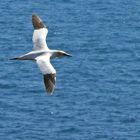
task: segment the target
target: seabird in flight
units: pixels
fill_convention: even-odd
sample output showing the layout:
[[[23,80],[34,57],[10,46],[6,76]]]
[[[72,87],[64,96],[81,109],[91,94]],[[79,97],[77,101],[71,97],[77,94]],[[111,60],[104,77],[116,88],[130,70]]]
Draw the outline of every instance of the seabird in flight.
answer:
[[[58,57],[71,56],[71,55],[63,51],[59,50],[50,50],[47,45],[46,41],[46,37],[48,33],[48,30],[46,26],[43,22],[40,17],[35,14],[33,14],[32,17],[32,22],[34,29],[32,40],[33,42],[33,51],[30,52],[18,57],[10,59],[13,60],[35,60],[41,71],[44,77],[44,82],[46,89],[48,95],[51,95],[53,92],[55,87],[56,79],[56,71],[52,65],[50,61],[52,59]]]

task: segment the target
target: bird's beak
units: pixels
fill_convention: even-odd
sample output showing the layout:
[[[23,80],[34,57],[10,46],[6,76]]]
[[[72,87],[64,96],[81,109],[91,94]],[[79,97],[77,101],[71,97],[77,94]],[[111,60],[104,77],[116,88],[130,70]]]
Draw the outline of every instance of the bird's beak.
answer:
[[[65,53],[65,56],[71,57],[73,56],[67,53]]]

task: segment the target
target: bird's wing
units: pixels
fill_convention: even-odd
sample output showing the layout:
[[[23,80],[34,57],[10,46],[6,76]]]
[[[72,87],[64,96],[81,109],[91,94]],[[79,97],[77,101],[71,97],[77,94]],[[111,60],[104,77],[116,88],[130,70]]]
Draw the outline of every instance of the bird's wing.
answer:
[[[34,51],[39,50],[49,50],[49,49],[46,43],[46,37],[48,33],[48,30],[46,26],[43,22],[40,17],[35,14],[33,14],[32,17],[32,22],[34,29],[33,36],[32,38],[34,46],[33,49]]]
[[[48,55],[43,55],[38,57],[37,56],[36,61],[44,77],[44,85],[45,83],[46,90],[49,96],[50,95],[51,95],[55,87],[56,77],[56,71],[52,65],[51,66],[50,60],[50,56]]]

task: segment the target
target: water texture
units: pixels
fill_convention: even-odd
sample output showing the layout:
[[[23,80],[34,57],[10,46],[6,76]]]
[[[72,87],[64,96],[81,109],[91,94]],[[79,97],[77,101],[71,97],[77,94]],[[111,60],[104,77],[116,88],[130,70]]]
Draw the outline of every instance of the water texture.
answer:
[[[33,1],[5,0],[0,2],[0,90],[0,140],[140,140],[140,1],[120,0],[109,0],[105,1],[97,0],[67,0],[50,1],[41,0]],[[43,82],[42,75],[37,66],[34,62],[25,61],[25,62],[10,61],[7,59],[26,53],[32,49],[32,35],[33,29],[31,21],[31,13],[37,13],[45,22],[49,28],[47,40],[48,46],[52,49],[60,49],[71,53],[74,57],[54,60],[52,63],[57,71],[57,84],[53,95],[50,97],[46,95]]]

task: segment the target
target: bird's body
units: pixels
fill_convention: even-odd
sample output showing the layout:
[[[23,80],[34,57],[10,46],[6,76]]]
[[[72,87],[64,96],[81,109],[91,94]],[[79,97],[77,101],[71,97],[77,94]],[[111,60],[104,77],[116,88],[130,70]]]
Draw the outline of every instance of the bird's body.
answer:
[[[46,89],[48,94],[51,95],[55,87],[56,77],[56,71],[53,67],[50,62],[50,59],[52,59],[56,57],[70,56],[72,56],[67,53],[63,51],[57,50],[50,50],[47,45],[46,41],[46,37],[48,33],[48,30],[42,20],[35,14],[33,14],[32,17],[32,22],[34,27],[34,31],[33,36],[32,38],[34,47],[33,46],[33,51],[30,52],[18,57],[11,59],[14,60],[32,60],[36,61],[36,62],[39,67],[41,71],[44,76],[44,81]]]

